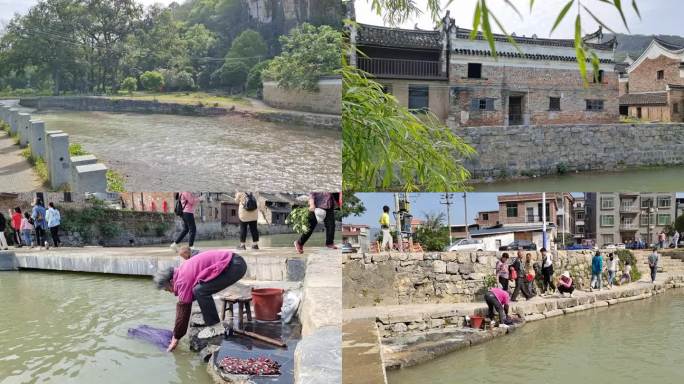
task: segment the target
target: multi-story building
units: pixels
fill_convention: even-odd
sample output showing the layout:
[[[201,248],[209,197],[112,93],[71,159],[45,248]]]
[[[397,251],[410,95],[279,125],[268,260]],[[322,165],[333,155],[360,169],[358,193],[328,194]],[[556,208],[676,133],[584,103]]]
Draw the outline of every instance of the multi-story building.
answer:
[[[500,224],[499,219],[499,210],[492,211],[482,211],[478,212],[478,216],[475,219],[476,224],[481,228],[485,228],[495,226]]]
[[[586,234],[585,217],[586,219],[585,201],[584,197],[576,197],[573,204],[574,225],[573,236],[575,240],[578,244],[582,243],[587,238]]]
[[[620,79],[620,114],[625,115],[648,121],[679,122],[684,121],[684,46],[673,45],[655,37],[651,43],[638,59],[631,63]]]
[[[658,233],[674,222],[676,197],[675,193],[602,193],[585,193],[587,211],[591,207],[591,217],[587,216],[586,221],[592,220],[595,232],[587,235],[596,239],[597,245],[602,246],[608,244],[625,243],[638,240],[642,240],[648,244],[654,242]]]
[[[589,123],[605,123],[618,121],[618,78],[614,70],[613,56],[616,39],[605,40],[601,29],[583,38],[586,45],[596,53],[600,62],[599,74],[588,73],[591,79],[586,87],[578,69],[573,39],[546,39],[537,37],[511,36],[516,42],[515,47],[505,35],[495,35],[495,44],[498,57],[494,58],[487,41],[479,33],[474,40],[470,38],[471,31],[457,26],[447,13],[440,29],[431,31],[390,28],[363,24],[354,25],[350,34],[352,43],[361,53],[352,50],[351,63],[374,76],[403,105],[413,110],[429,110],[452,126],[468,126]]]
[[[503,225],[511,225],[537,223],[542,223],[542,193],[528,193],[526,194],[521,194],[501,195],[497,197],[499,206],[498,221]],[[574,198],[570,193],[546,193],[546,223],[552,223],[558,227],[559,231],[571,232],[574,227],[574,219],[572,214]]]

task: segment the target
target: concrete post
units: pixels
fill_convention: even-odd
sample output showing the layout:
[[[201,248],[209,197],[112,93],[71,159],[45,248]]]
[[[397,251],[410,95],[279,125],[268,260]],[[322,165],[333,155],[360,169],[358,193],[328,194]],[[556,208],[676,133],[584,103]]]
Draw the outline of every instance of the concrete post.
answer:
[[[73,191],[77,191],[78,179],[78,174],[76,168],[79,166],[97,164],[97,158],[93,155],[84,155],[82,156],[72,156],[70,160],[71,162],[71,179],[72,183],[71,185]]]
[[[65,186],[68,186],[71,178],[70,169],[69,142],[69,135],[60,131],[59,133],[46,133],[46,160],[50,185],[52,189],[59,189]]]
[[[19,143],[20,147],[25,147],[28,143],[29,132],[30,124],[30,118],[31,118],[30,114],[24,113],[19,113],[18,123],[17,128],[17,132],[19,139]]]
[[[76,178],[75,179],[75,192],[82,193],[88,192],[93,193],[106,193],[107,185],[106,172],[107,174],[107,167],[101,163],[94,164],[80,165],[75,167]]]
[[[45,159],[45,125],[43,121],[35,120],[31,120],[30,123],[31,127],[29,137],[29,143],[31,147],[31,154],[35,160],[39,158]]]
[[[16,120],[18,116],[19,112],[17,109],[11,107],[10,111],[8,124],[10,125],[10,133],[14,135],[17,131],[16,126]]]

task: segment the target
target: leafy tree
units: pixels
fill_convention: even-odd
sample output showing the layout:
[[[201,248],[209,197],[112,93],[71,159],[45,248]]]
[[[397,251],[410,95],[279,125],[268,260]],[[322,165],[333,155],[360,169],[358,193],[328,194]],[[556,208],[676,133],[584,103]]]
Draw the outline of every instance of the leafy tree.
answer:
[[[212,75],[214,85],[221,87],[222,86],[234,88],[243,88],[246,81],[249,70],[247,64],[242,61],[231,61],[226,63]]]
[[[131,94],[137,90],[137,80],[133,77],[128,77],[123,80],[123,81],[121,85],[121,89]]]
[[[259,63],[252,67],[249,72],[247,77],[246,86],[247,90],[252,91],[257,91],[259,94],[263,89],[263,84],[262,73],[270,64],[270,60],[266,60]]]
[[[366,212],[366,209],[362,201],[354,194],[346,194],[343,198],[343,204],[339,213],[338,220],[341,220],[350,216],[359,216]]]
[[[171,69],[164,69],[159,71],[162,75],[164,79],[164,89],[168,91],[184,91],[191,90],[195,88],[195,84],[194,80],[192,76],[189,72],[185,71],[179,71]]]
[[[162,90],[164,86],[164,79],[163,75],[159,72],[155,71],[147,71],[140,78],[143,88],[148,91],[153,91],[158,92]]]
[[[426,220],[425,224],[417,228],[415,232],[415,240],[420,243],[424,250],[431,251],[444,251],[449,244],[449,229],[444,225],[445,215],[443,212],[437,214],[433,213],[425,214]]]
[[[354,191],[399,190],[457,191],[467,189],[466,183],[470,174],[462,165],[463,159],[475,153],[473,149],[453,133],[430,113],[418,116],[401,106],[393,96],[384,92],[382,85],[368,78],[361,72],[346,65],[343,71],[342,125],[343,144],[342,151],[343,191]]]
[[[227,63],[234,61],[243,61],[250,69],[265,58],[268,52],[268,48],[265,41],[259,33],[251,29],[248,29],[244,31],[233,40],[232,45],[225,58]]]
[[[333,74],[341,68],[342,33],[329,26],[322,26],[318,27],[305,23],[291,31],[288,36],[281,36],[280,40],[282,45],[283,51],[280,55],[274,58],[266,72],[267,76],[277,81],[280,87],[291,89],[301,89],[314,91],[318,89],[318,81],[321,76]]]
[[[674,224],[674,228],[684,236],[684,215],[680,215],[680,216],[676,218]]]

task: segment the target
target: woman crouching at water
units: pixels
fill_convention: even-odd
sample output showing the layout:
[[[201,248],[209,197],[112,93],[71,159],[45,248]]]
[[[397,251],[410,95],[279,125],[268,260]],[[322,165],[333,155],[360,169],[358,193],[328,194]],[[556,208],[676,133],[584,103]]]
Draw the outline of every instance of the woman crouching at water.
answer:
[[[245,275],[247,268],[246,263],[242,257],[228,250],[211,250],[199,253],[189,258],[176,268],[170,268],[157,272],[154,281],[158,289],[163,289],[173,293],[179,298],[176,307],[176,316],[172,339],[167,349],[171,353],[176,347],[179,340],[186,334],[191,315],[192,301],[197,300],[206,326],[198,333],[198,338],[203,339],[212,338],[225,332],[225,328],[221,322],[212,295],[223,290],[239,281]]]
[[[491,288],[484,296],[486,304],[488,305],[488,318],[493,321],[495,316],[494,309],[498,312],[501,323],[508,325],[512,324],[512,323],[508,316],[510,297],[508,292],[499,288]]]
[[[575,288],[573,280],[570,275],[569,271],[564,271],[562,275],[558,279],[557,284],[557,288],[561,296],[565,296],[565,293],[569,293],[570,297],[573,297],[573,292]]]

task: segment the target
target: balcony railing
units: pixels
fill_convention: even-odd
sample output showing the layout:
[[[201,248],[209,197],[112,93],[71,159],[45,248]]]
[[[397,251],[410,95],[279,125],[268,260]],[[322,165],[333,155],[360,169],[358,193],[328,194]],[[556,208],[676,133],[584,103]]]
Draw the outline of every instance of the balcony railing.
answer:
[[[620,212],[627,213],[637,213],[641,210],[640,209],[638,205],[621,205],[620,208]]]
[[[620,223],[619,228],[620,230],[625,231],[635,231],[639,229],[639,227],[637,223]]]
[[[446,74],[442,73],[439,61],[414,60],[379,58],[358,57],[357,62],[358,68],[369,73],[379,77],[383,77],[421,79],[446,79]]]

